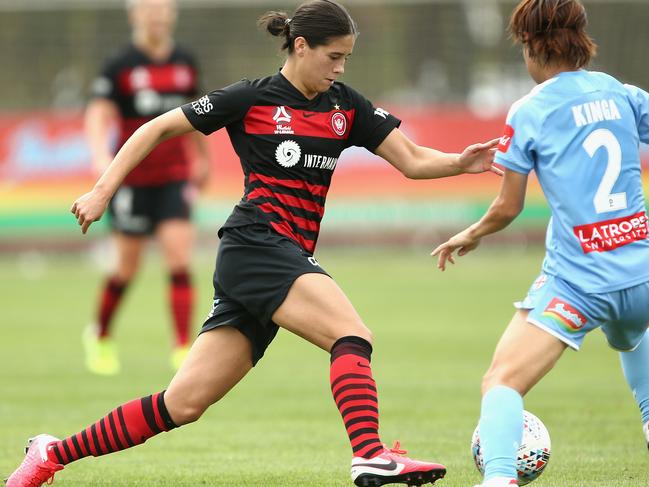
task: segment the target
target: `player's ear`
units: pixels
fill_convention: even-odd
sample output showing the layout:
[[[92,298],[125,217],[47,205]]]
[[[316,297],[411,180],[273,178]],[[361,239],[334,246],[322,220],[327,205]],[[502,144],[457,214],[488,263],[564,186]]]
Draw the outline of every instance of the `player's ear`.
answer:
[[[300,36],[294,39],[294,50],[295,54],[299,57],[303,57],[309,47],[307,42],[305,38],[301,36]]]

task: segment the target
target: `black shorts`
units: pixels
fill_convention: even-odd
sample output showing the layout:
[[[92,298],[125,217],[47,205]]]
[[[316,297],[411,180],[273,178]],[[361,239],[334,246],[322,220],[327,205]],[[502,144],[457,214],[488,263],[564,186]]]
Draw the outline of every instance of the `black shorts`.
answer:
[[[189,220],[191,213],[191,187],[187,181],[177,181],[158,186],[135,187],[131,186],[120,186],[108,205],[111,229],[130,235],[149,235],[153,233],[160,222],[165,220],[176,219]]]
[[[253,224],[241,227],[223,229],[217,257],[213,281],[215,292],[213,306],[202,328],[200,333],[222,326],[231,326],[237,329],[249,339],[252,345],[252,363],[256,364],[276,335],[278,327],[272,320],[272,316],[285,299],[293,282],[302,275],[310,273],[318,273],[328,275],[310,253],[300,247],[293,241],[280,235],[264,224]]]

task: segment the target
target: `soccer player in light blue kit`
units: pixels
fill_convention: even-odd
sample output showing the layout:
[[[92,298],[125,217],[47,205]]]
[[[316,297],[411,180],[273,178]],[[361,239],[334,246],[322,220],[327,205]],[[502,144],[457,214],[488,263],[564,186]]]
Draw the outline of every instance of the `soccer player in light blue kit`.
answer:
[[[553,213],[546,237],[547,251],[540,276],[536,279],[498,344],[490,367],[483,379],[480,437],[485,463],[484,487],[517,486],[516,455],[523,428],[523,397],[554,365],[568,346],[578,351],[587,332],[601,327],[611,347],[621,352],[623,369],[642,411],[645,434],[649,442],[649,339],[644,339],[649,321],[649,246],[647,216],[641,181],[639,142],[649,142],[649,93],[621,83],[607,74],[584,70],[597,48],[585,31],[587,21],[585,9],[579,0],[522,0],[514,10],[509,27],[514,41],[521,42],[528,71],[538,85],[527,95],[512,106],[495,161],[506,168],[501,191],[483,218],[433,251],[439,257],[438,266],[443,271],[447,262],[454,263],[454,252],[461,256],[477,247],[482,237],[505,228],[523,210],[528,174],[534,169]]]

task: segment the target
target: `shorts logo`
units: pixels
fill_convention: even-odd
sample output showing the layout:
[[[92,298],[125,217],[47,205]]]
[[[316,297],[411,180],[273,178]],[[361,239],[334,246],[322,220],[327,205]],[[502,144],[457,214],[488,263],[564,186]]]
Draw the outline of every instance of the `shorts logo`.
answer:
[[[279,144],[275,152],[275,156],[277,161],[282,167],[289,168],[294,166],[299,163],[301,156],[301,149],[297,142],[291,140],[287,140]]]
[[[501,138],[497,149],[501,152],[506,153],[508,150],[515,132],[513,127],[509,125],[505,125],[504,133]]]
[[[347,129],[347,120],[345,116],[342,112],[336,112],[332,115],[331,124],[332,128],[335,134],[342,137],[345,133]]]
[[[209,96],[205,95],[198,100],[191,103],[192,108],[197,115],[204,115],[208,113],[213,109],[213,105],[210,101]]]
[[[557,298],[553,298],[542,314],[544,316],[551,318],[560,324],[570,332],[576,332],[584,327],[587,322],[587,318],[575,308],[569,304]]]
[[[642,211],[633,215],[574,227],[573,231],[580,243],[585,254],[592,252],[606,252],[623,246],[633,242],[647,239],[649,235],[648,230],[648,220],[646,212]]]
[[[543,287],[547,282],[547,275],[543,274],[541,274],[534,282],[532,286],[533,290],[537,290]]]

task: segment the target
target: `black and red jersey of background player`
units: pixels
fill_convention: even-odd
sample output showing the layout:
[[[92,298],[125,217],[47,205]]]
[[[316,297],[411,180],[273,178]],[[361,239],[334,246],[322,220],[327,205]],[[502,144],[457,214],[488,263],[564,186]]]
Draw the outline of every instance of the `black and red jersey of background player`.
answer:
[[[236,227],[257,223],[269,225],[278,233],[292,239],[309,252],[314,251],[324,210],[326,196],[341,152],[349,146],[362,146],[373,152],[394,128],[399,127],[400,121],[382,109],[376,108],[359,93],[344,84],[336,82],[328,91],[309,100],[281,74],[252,81],[244,80],[212,93],[181,107],[193,127],[207,135],[226,126],[232,144],[241,161],[245,178],[244,196],[222,228]]]
[[[133,45],[129,45],[107,61],[92,87],[92,96],[112,100],[117,106],[121,116],[116,151],[122,146],[138,127],[150,120],[196,97],[198,92],[198,70],[193,56],[176,45],[166,61],[155,62]],[[125,179],[122,184],[136,186],[153,186],[189,179],[189,160],[186,152],[183,138],[173,138],[159,144]]]

